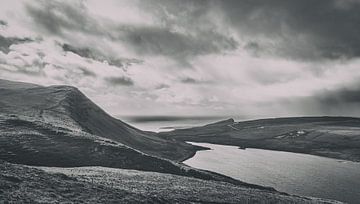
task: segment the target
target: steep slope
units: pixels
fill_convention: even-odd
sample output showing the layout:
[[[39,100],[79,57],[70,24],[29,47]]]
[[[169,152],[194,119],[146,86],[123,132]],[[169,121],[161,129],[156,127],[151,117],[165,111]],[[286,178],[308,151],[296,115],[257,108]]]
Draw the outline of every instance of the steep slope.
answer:
[[[13,114],[31,118],[33,120],[43,121],[52,124],[56,126],[74,130],[81,130],[96,135],[117,141],[146,153],[174,160],[181,160],[193,154],[194,150],[199,148],[180,142],[165,140],[152,133],[146,133],[110,116],[90,100],[76,88],[68,86],[57,86],[43,87],[30,84],[0,80],[0,113]]]
[[[170,132],[160,133],[159,136],[170,139],[176,139],[180,141],[207,142],[210,143],[228,145],[236,145],[243,148],[247,147],[286,151],[311,154],[336,158],[356,161],[360,161],[360,119],[348,117],[296,117],[294,118],[283,118],[265,119],[240,122],[236,122],[232,119],[200,127],[177,130]]]

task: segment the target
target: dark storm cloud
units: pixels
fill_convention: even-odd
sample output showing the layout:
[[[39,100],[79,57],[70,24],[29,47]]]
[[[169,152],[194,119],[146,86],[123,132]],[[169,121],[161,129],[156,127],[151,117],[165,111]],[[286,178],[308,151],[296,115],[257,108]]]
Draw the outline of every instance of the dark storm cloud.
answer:
[[[206,80],[200,80],[189,77],[185,77],[187,78],[182,78],[180,81],[185,84],[208,84],[213,82]]]
[[[197,1],[172,1],[154,0],[150,1],[140,1],[139,6],[148,12],[152,13],[162,26],[141,26],[119,24],[91,16],[82,2],[72,5],[57,1],[41,1],[40,6],[27,5],[27,11],[39,27],[50,33],[63,36],[64,31],[73,31],[105,37],[115,42],[122,42],[126,44],[139,54],[146,55],[163,55],[172,57],[184,63],[194,56],[215,53],[221,53],[228,50],[235,50],[239,44],[229,33],[220,29],[212,22],[219,16],[225,16],[225,27],[235,29],[238,34],[245,39],[244,48],[256,56],[273,55],[301,60],[343,59],[356,57],[360,56],[360,3],[353,0],[304,0],[298,1],[290,0],[238,0],[216,1],[211,0]],[[214,11],[210,15],[209,11]],[[181,32],[177,31],[179,27]]]
[[[134,84],[134,83],[132,79],[127,77],[109,77],[107,78],[106,79],[107,83],[111,84],[112,85],[129,86],[133,86]]]
[[[269,43],[260,40],[248,46],[252,49],[259,50],[273,54],[299,59],[314,60],[323,58],[328,59],[350,58],[360,56],[360,5],[357,1],[345,0],[303,0],[299,1],[287,0],[275,0],[271,1],[263,0],[230,0],[226,1],[217,1],[218,5],[223,9],[229,23],[233,26],[242,34],[255,39],[260,39],[267,38],[274,41]]]
[[[132,59],[124,58],[118,59],[120,58],[114,58],[110,56],[108,56],[95,50],[90,48],[86,48],[76,47],[65,43],[65,44],[62,45],[62,49],[67,52],[71,52],[85,58],[92,59],[97,61],[102,62],[106,61],[109,65],[115,66],[121,68],[125,68],[130,65],[133,64],[139,64],[143,63],[143,61],[138,59]]]
[[[0,20],[0,25],[5,26],[7,26],[8,25],[6,21],[2,20]]]
[[[349,88],[342,88],[337,90],[329,91],[325,91],[321,93],[314,97],[315,100],[324,107],[332,107],[336,108],[336,106],[344,104],[356,104],[360,105],[360,85],[359,85]]]
[[[78,48],[71,45],[65,43],[65,44],[62,45],[62,49],[65,51],[70,52],[72,52],[82,57],[94,59],[96,58],[95,54],[88,48]]]
[[[272,105],[268,103],[263,104],[266,106],[281,106],[282,109],[286,109],[290,112],[292,111],[296,114],[300,113],[304,115],[338,115],[359,116],[360,112],[359,105],[360,107],[360,84],[353,84],[353,86],[339,88],[330,90],[326,90],[318,91],[309,96],[303,97],[295,97],[283,99],[273,103]]]
[[[212,53],[219,54],[225,51],[232,51],[238,48],[239,44],[229,32],[222,29],[214,22],[218,16],[214,16],[209,13],[213,4],[210,0],[201,1],[183,0],[174,1],[158,0],[154,0],[150,1],[144,1],[140,3],[140,7],[156,16],[163,25],[163,28],[154,30],[148,30],[152,33],[162,33],[161,35],[157,35],[160,39],[152,38],[148,38],[157,42],[157,43],[150,42],[155,46],[152,50],[158,53],[163,54],[169,53],[169,54],[177,56],[177,58],[185,58],[193,56]],[[179,28],[183,30],[183,32],[173,32]],[[140,33],[147,34],[142,32]]]
[[[263,49],[259,44],[259,43],[252,41],[250,41],[245,44],[244,49],[246,50],[253,55],[257,57],[259,57],[261,53],[262,55]]]
[[[198,83],[198,81],[192,78],[185,78],[180,81],[183,83],[194,84]]]
[[[227,50],[233,50],[237,48],[238,44],[232,37],[220,33],[212,28],[200,29],[196,28],[204,26],[199,24],[189,32],[186,27],[184,32],[179,32],[174,30],[172,24],[163,20],[161,15],[157,16],[163,22],[162,25],[149,25],[145,26],[126,25],[120,24],[99,18],[95,18],[90,15],[85,6],[81,3],[78,5],[70,5],[55,1],[41,1],[40,6],[27,5],[27,11],[38,27],[50,34],[64,36],[68,31],[77,32],[81,32],[87,35],[93,35],[106,38],[116,43],[124,43],[140,55],[159,55],[168,56],[186,64],[190,58],[200,55],[215,53],[220,53]],[[89,55],[88,50],[82,50],[80,54]]]
[[[126,42],[131,44],[136,51],[141,54],[154,55],[163,55],[173,57],[179,60],[185,60],[192,56],[203,55],[211,53],[220,53],[225,50],[234,50],[237,46],[237,42],[233,38],[224,36],[216,32],[198,33],[195,35],[185,34],[171,31],[167,28],[148,27],[125,29],[126,37]]]
[[[360,56],[360,5],[359,1],[353,0],[303,0],[299,1],[291,0],[276,0],[272,1],[264,0],[236,0],[216,1],[212,0],[196,1],[187,0],[181,1],[152,0],[152,1],[141,2],[145,9],[151,10],[162,19],[163,23],[170,27],[182,26],[189,30],[196,30],[199,32],[213,29],[211,21],[216,19],[219,16],[225,16],[224,27],[233,28],[245,42],[242,42],[245,49],[255,56],[260,57],[264,55],[279,56],[299,60],[346,59]],[[209,10],[213,11],[212,15],[207,15]],[[224,36],[230,35],[219,32]]]
[[[0,51],[4,52],[5,54],[9,53],[10,49],[10,46],[14,44],[20,44],[30,42],[34,41],[33,40],[29,38],[25,38],[9,37],[5,37],[0,35]]]
[[[29,4],[26,5],[26,10],[32,19],[36,22],[39,27],[52,34],[62,35],[64,30],[88,32],[92,34],[98,33],[98,35],[102,33],[100,24],[94,23],[94,19],[89,16],[85,7],[81,2],[74,1],[72,5],[58,1],[39,1],[37,6]]]
[[[166,84],[161,84],[157,86],[154,88],[158,90],[161,89],[165,89],[170,88],[170,86]]]
[[[79,68],[82,72],[84,76],[96,77],[97,75],[93,72],[84,67],[79,67]]]

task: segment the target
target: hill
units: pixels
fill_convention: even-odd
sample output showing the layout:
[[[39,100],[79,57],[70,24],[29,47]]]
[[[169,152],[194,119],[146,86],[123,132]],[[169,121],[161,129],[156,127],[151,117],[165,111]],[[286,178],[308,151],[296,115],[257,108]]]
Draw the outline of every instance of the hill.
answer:
[[[292,118],[275,118],[236,122],[232,119],[227,120],[203,126],[186,129],[182,129],[161,133],[158,136],[184,141],[203,142],[210,143],[228,145],[235,145],[244,148],[258,148],[303,153],[355,161],[360,161],[360,119],[349,117],[294,117]]]
[[[76,88],[69,86],[52,86],[46,87],[25,83],[0,80],[0,113],[9,115],[13,115],[29,121],[39,121],[50,124],[57,127],[68,129],[74,131],[81,131],[116,141],[149,154],[177,161],[193,154],[194,150],[199,148],[184,143],[168,140],[158,137],[154,133],[144,132],[121,121],[112,117],[95,104]]]

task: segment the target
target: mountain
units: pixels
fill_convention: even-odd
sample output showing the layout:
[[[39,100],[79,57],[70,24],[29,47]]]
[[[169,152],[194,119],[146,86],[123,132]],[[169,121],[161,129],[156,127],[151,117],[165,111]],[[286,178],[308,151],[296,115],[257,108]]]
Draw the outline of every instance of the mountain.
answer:
[[[95,104],[76,88],[69,86],[52,86],[46,87],[25,83],[13,82],[4,80],[0,80],[0,113],[11,115],[12,114],[31,120],[40,121],[54,125],[58,127],[76,131],[80,131],[99,136],[119,142],[133,148],[139,149],[143,152],[177,161],[189,157],[198,148],[187,144],[169,140],[165,140],[148,132],[146,133],[112,117]]]
[[[210,143],[228,145],[235,145],[244,148],[258,148],[303,153],[355,161],[360,161],[360,119],[349,117],[293,117],[291,118],[274,118],[248,121],[236,122],[232,119],[227,120],[203,126],[186,129],[180,129],[169,132],[159,133],[159,137],[175,139],[181,141],[203,142]]]

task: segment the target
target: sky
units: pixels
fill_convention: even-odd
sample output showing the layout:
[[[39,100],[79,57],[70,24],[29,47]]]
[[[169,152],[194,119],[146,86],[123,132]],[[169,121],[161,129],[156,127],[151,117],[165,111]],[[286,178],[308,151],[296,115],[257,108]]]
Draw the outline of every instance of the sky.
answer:
[[[37,1],[9,0],[0,0],[0,78],[34,83],[48,86],[62,84],[76,86],[92,100],[109,113],[115,116],[143,115],[148,116],[239,116],[247,118],[318,115],[360,116],[360,6],[360,0],[233,0],[220,1],[212,0],[78,0],[59,1],[41,0]]]

